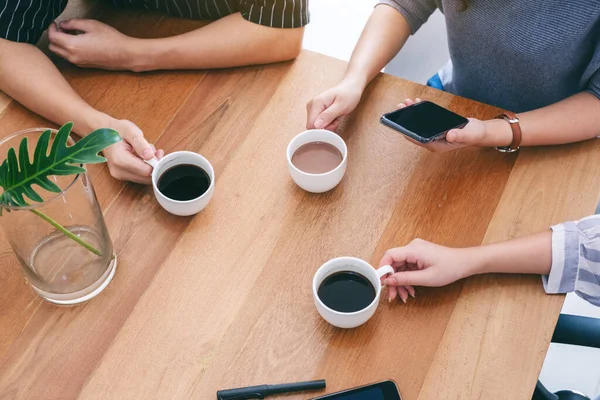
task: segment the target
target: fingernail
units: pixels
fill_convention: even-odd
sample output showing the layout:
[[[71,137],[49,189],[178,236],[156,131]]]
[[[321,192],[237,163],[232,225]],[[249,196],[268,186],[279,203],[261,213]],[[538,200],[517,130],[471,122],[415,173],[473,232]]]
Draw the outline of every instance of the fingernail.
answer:
[[[314,125],[315,125],[316,128],[321,128],[323,126],[324,122],[323,120],[319,118],[319,119],[316,120]]]
[[[148,148],[143,151],[142,156],[145,159],[149,159],[153,157],[154,155],[154,154],[151,148]]]
[[[448,132],[448,134],[446,136],[446,140],[451,142],[455,140],[456,133],[455,135],[455,133],[451,131],[452,132]]]
[[[405,305],[407,303],[407,299],[406,299],[403,297],[401,297],[402,300]]]
[[[409,292],[410,296],[413,298],[417,297],[416,296],[416,294],[414,293]]]
[[[391,303],[392,301],[391,295],[389,298],[388,296],[388,302]]]

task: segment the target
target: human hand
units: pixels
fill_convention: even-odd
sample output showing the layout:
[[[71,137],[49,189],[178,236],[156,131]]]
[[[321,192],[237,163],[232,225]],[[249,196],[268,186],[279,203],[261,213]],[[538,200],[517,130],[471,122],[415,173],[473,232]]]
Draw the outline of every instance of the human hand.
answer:
[[[446,152],[470,146],[482,146],[486,141],[487,132],[485,123],[483,121],[473,118],[468,118],[468,124],[464,127],[460,129],[451,129],[446,135],[445,139],[436,140],[426,144],[422,143],[407,137],[406,138],[410,141],[433,152]],[[397,104],[400,109],[417,103],[422,100],[417,97],[416,102],[411,99],[406,99],[403,103]]]
[[[48,28],[49,46],[50,50],[61,57],[78,66],[88,68],[100,68],[112,70],[123,70],[136,69],[130,65],[136,59],[131,54],[136,39],[129,37],[121,33],[114,28],[96,20],[80,19],[72,19],[63,21],[58,24],[54,23]]]
[[[107,127],[116,130],[124,140],[105,149],[103,153],[106,158],[110,173],[116,179],[145,184],[151,184],[152,167],[143,161],[151,159],[155,157],[159,159],[164,156],[164,150],[157,151],[153,145],[148,143],[140,129],[134,124],[127,120],[112,120]]]
[[[360,101],[364,89],[361,85],[354,81],[345,79],[336,86],[319,95],[307,103],[307,129],[326,129],[334,132],[338,128],[340,117],[347,115],[354,110]]]
[[[463,249],[449,248],[419,239],[415,239],[406,246],[388,250],[380,261],[380,266],[389,265],[395,269],[396,273],[382,279],[382,283],[388,287],[388,300],[392,302],[398,295],[405,304],[410,294],[413,298],[415,294],[413,286],[423,286],[438,287],[446,285],[470,275],[476,265],[476,261],[470,249]]]

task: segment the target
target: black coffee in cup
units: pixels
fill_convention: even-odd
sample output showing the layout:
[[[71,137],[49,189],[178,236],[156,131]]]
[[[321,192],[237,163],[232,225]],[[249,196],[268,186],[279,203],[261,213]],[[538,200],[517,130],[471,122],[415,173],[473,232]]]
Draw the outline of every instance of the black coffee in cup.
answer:
[[[165,196],[173,200],[182,201],[186,201],[195,199],[201,196],[208,191],[211,183],[210,178],[207,172],[199,166],[191,164],[179,164],[168,169],[159,177],[157,186],[160,192]]]
[[[328,276],[320,285],[317,292],[319,298],[326,306],[335,311],[347,313],[356,312],[365,309],[372,303],[376,296],[375,288],[369,279],[356,272],[350,271],[341,271]]]

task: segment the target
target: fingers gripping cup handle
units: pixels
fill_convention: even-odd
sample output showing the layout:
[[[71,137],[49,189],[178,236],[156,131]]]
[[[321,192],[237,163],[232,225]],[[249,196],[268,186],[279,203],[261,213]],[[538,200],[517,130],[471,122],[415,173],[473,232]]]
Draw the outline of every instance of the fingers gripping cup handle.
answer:
[[[389,274],[393,274],[396,272],[395,271],[390,265],[386,265],[377,269],[376,272],[378,276],[380,279]]]
[[[151,166],[153,169],[156,168],[156,167],[158,163],[158,159],[156,157],[152,157],[154,158],[148,160],[144,160],[144,162]]]

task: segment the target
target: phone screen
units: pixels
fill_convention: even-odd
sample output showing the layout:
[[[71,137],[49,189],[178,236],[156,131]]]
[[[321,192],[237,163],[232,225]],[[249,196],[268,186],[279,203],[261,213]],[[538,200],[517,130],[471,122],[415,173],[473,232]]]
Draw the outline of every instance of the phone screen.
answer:
[[[425,139],[430,139],[439,135],[453,128],[466,124],[469,121],[465,118],[431,102],[425,101],[392,112],[385,115],[385,118],[411,132]]]
[[[386,381],[366,386],[335,393],[314,399],[315,400],[401,400],[396,385],[393,381]]]

